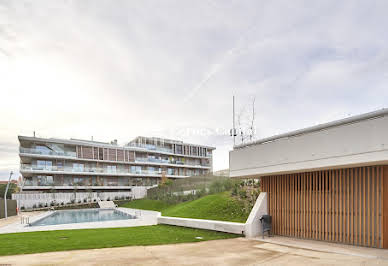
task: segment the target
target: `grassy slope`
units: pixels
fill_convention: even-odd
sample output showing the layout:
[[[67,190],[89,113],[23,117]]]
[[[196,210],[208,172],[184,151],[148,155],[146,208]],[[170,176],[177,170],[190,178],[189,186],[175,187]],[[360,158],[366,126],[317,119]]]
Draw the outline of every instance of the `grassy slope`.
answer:
[[[226,221],[239,222],[245,222],[249,214],[243,212],[243,204],[239,201],[231,197],[229,191],[217,194],[205,196],[196,200],[175,205],[169,205],[161,201],[145,199],[137,200],[128,203],[122,206],[123,207],[152,210],[161,211],[164,216],[182,217],[187,218],[205,219]]]
[[[156,200],[144,199],[138,199],[140,200],[135,200],[124,204],[119,206],[122,207],[147,210],[161,211],[171,206],[167,203],[160,201]]]
[[[238,235],[224,233],[212,231],[187,228],[164,225],[157,225],[153,226],[136,227],[122,228],[98,229],[69,230],[21,233],[5,234],[0,234],[0,255],[6,255],[36,253],[55,251],[102,248],[127,246],[142,245],[154,245],[202,241],[209,240],[239,237]],[[201,237],[204,239],[197,239],[194,237]]]
[[[216,220],[236,222],[245,222],[249,214],[243,212],[243,203],[231,197],[229,192],[224,192],[216,194],[205,196],[196,200],[188,202],[181,203],[177,205],[162,210],[162,216],[168,216],[190,218],[203,219]]]

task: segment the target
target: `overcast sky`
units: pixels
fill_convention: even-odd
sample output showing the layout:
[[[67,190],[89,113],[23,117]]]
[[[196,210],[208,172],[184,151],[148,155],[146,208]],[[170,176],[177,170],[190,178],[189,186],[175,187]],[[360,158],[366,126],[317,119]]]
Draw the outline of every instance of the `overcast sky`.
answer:
[[[19,167],[17,135],[32,135],[34,130],[39,137],[80,138],[107,141],[115,139],[122,145],[138,135],[174,138],[189,142],[215,146],[214,170],[228,168],[228,152],[232,147],[232,140],[227,133],[232,125],[232,95],[236,95],[237,112],[248,108],[252,98],[256,96],[256,120],[257,138],[260,138],[387,107],[388,95],[388,1],[310,1],[231,1],[195,0],[157,1],[91,1],[0,1],[0,179],[6,179],[10,170],[18,171]]]

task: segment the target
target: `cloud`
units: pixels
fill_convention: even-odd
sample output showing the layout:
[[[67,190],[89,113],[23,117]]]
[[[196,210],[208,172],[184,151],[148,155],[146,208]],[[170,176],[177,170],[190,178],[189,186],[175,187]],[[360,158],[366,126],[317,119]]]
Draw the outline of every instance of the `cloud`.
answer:
[[[2,78],[0,88],[0,143],[7,143],[7,147],[0,146],[1,178],[5,179],[7,170],[18,166],[17,145],[17,134],[31,135],[34,130],[41,137],[90,138],[105,141],[117,139],[123,143],[138,135],[156,135],[217,146],[214,162],[214,169],[228,168],[228,151],[232,146],[232,140],[226,133],[231,127],[231,97],[236,94],[237,110],[248,105],[252,97],[256,97],[257,116],[256,123],[258,137],[263,137],[385,107],[388,91],[386,87],[388,76],[388,38],[385,33],[388,19],[385,13],[388,5],[385,1],[208,1],[114,1],[43,1],[1,1],[0,6],[0,74]]]

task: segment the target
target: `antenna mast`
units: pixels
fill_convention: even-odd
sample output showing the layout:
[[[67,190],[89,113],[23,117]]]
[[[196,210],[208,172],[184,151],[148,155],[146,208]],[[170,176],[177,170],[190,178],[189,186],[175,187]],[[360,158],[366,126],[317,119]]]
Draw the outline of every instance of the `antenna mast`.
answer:
[[[230,131],[230,135],[233,136],[233,148],[235,145],[235,139],[237,135],[235,127],[235,96],[233,96],[233,127]]]

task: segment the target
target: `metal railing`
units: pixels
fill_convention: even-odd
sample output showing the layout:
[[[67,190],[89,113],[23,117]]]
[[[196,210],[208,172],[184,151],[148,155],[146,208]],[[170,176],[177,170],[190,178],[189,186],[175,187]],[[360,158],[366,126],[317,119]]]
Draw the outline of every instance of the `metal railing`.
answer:
[[[95,167],[90,167],[78,168],[65,166],[58,167],[60,166],[42,166],[27,164],[21,164],[21,170],[40,171],[64,172],[85,173],[96,173],[119,174],[128,174],[157,175],[161,175],[162,173],[161,171],[143,170],[144,169],[139,170],[139,169],[135,170],[127,169],[121,169],[119,168],[115,170],[112,169],[108,170],[107,168]],[[169,174],[172,175],[176,175],[174,174]]]
[[[57,151],[47,151],[39,150],[31,148],[26,148],[20,147],[19,151],[21,152],[19,153],[33,154],[46,155],[63,156],[76,158],[76,152],[69,152],[65,151],[61,152]]]
[[[152,151],[160,151],[164,152],[173,153],[173,150],[169,148],[161,147],[153,145],[144,145],[132,143],[130,143],[126,146],[131,147],[139,148]]]

